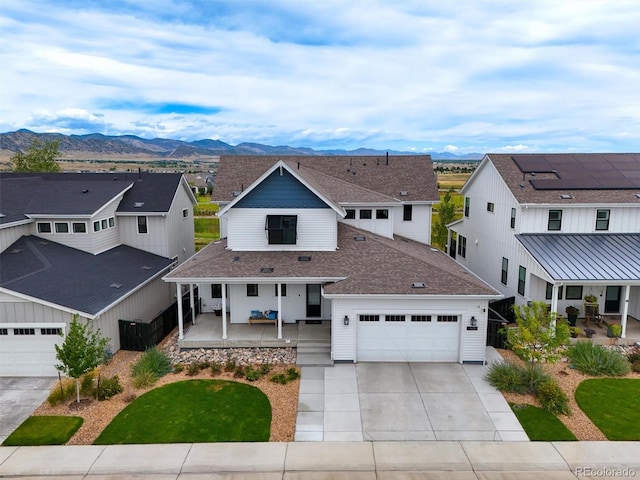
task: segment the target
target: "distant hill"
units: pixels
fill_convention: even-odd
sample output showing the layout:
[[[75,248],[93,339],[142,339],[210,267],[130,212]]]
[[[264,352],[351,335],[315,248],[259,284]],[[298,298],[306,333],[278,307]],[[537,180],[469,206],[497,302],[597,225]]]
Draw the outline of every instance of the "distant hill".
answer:
[[[38,133],[25,129],[0,134],[0,150],[11,155],[19,150],[25,151],[35,138],[45,140],[60,139],[60,151],[64,158],[114,158],[121,157],[167,159],[182,159],[186,160],[224,155],[278,155],[282,156],[293,155],[378,155],[385,154],[387,150],[380,150],[361,148],[354,150],[316,150],[309,148],[285,146],[272,146],[255,143],[241,143],[234,146],[218,140],[206,139],[188,142],[178,140],[158,138],[150,140],[131,135],[109,136],[97,133],[82,135],[65,135],[57,133]],[[435,153],[430,154],[434,159],[453,160],[478,160],[482,158],[481,154],[456,155],[447,152]],[[388,150],[389,154],[411,154],[414,152],[405,152]]]

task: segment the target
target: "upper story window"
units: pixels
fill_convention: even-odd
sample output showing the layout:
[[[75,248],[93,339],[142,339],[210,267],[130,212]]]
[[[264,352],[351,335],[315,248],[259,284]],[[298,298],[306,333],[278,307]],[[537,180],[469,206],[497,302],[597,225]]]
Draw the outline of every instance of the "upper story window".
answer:
[[[145,216],[138,216],[137,219],[137,230],[139,234],[148,234],[148,230],[147,217]]]
[[[464,216],[468,218],[470,213],[470,197],[465,197],[464,202]]]
[[[73,233],[87,233],[87,226],[85,222],[73,222],[72,225],[72,229]]]
[[[507,285],[508,279],[508,259],[504,257],[502,258],[501,279],[501,283],[505,285]]]
[[[387,209],[377,209],[376,212],[376,219],[388,219],[389,217],[389,210]]]
[[[356,210],[354,209],[346,209],[346,212],[345,219],[355,219],[356,217]]]
[[[56,234],[57,233],[69,233],[69,224],[66,222],[55,222],[55,226],[54,224]]]
[[[516,221],[516,208],[511,208],[510,227],[512,229],[516,228],[515,227]]]
[[[458,235],[458,255],[462,257],[462,258],[466,258],[466,241],[467,241],[466,237],[462,236],[463,235]]]
[[[93,231],[95,232],[99,232],[101,228],[100,227],[100,221],[94,221],[93,224]]]
[[[492,202],[488,202],[487,205],[487,211],[493,213],[495,208],[495,204]]]
[[[38,222],[37,225],[37,229],[38,233],[52,233],[52,229],[51,224],[50,222]]]
[[[602,231],[606,231],[609,229],[610,209],[598,209],[596,215],[596,230]]]
[[[359,218],[362,219],[371,219],[372,217],[372,210],[370,209],[361,209],[359,213]]]
[[[271,245],[279,245],[283,244],[290,245],[295,245],[297,238],[297,216],[293,215],[267,215],[266,228],[268,235],[268,243]]]
[[[412,221],[412,205],[404,205],[403,208],[403,221]]]
[[[109,228],[115,227],[115,219],[114,217],[110,217],[108,220]]]
[[[517,291],[521,296],[525,296],[526,282],[526,268],[522,266],[519,266],[518,282]]]
[[[182,217],[184,218],[188,218],[189,214],[189,210],[187,208],[183,208],[185,209],[182,209]]]
[[[548,231],[557,231],[561,230],[562,220],[562,210],[549,210],[548,215]]]

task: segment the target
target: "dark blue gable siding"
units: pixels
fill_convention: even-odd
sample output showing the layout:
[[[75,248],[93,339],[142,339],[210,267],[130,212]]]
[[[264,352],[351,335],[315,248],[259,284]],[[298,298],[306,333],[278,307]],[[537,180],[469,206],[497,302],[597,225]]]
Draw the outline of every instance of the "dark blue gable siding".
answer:
[[[278,168],[245,197],[238,202],[235,206],[241,208],[330,208],[329,206],[299,181],[285,169],[282,169],[282,176],[279,169]]]

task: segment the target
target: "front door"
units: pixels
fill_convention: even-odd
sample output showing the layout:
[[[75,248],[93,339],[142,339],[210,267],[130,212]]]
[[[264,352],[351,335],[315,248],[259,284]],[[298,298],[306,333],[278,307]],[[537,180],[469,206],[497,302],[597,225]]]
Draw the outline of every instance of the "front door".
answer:
[[[620,313],[620,306],[621,286],[608,286],[606,290],[604,313]]]
[[[306,307],[306,317],[321,317],[321,284],[306,284],[306,296],[307,300]]]

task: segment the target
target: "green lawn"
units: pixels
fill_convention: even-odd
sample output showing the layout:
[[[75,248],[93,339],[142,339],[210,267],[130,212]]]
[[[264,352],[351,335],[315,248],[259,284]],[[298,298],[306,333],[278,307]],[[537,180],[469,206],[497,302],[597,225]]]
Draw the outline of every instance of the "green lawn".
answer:
[[[512,409],[531,441],[573,441],[577,440],[573,433],[554,415],[540,408],[530,405],[523,406],[510,404]]]
[[[610,440],[625,440],[640,441],[640,379],[612,378],[606,379],[591,379],[583,381],[576,390],[575,397],[579,406],[592,421],[605,435]]]
[[[220,238],[219,218],[215,217],[202,217],[194,219],[195,241],[196,250],[199,250],[210,243]]]
[[[94,443],[102,445],[115,444],[184,443],[200,442],[259,442],[268,441],[270,436],[271,408],[269,401],[265,394],[256,387],[236,382],[220,380],[190,380],[170,384],[150,391],[136,399],[129,405],[107,426]]]
[[[64,444],[73,436],[83,423],[82,417],[64,416],[31,416],[24,421],[2,444],[4,446],[28,446],[51,445],[60,445]]]

